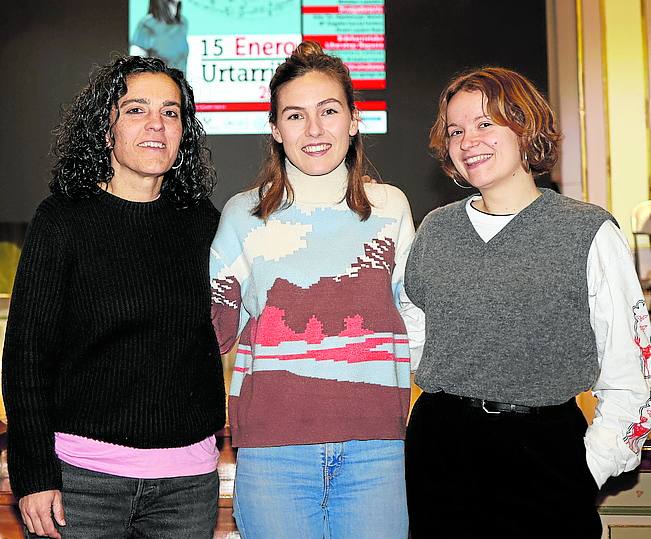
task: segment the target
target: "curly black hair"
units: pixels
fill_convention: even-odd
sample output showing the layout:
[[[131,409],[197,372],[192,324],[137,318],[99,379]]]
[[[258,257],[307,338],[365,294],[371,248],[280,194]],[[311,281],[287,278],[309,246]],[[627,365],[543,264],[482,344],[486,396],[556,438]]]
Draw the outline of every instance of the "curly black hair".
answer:
[[[109,64],[97,68],[91,75],[89,84],[81,90],[72,103],[64,112],[60,123],[54,130],[55,140],[52,152],[56,160],[49,185],[51,192],[63,194],[73,199],[86,198],[102,192],[97,182],[110,182],[114,174],[111,164],[111,150],[107,145],[106,134],[110,134],[115,121],[111,124],[111,112],[117,109],[118,100],[127,93],[127,80],[130,75],[142,73],[162,73],[170,77],[179,87],[181,94],[181,115],[183,130],[179,151],[183,158],[181,166],[164,174],[160,193],[181,208],[189,207],[211,194],[215,179],[215,174],[209,150],[205,145],[205,131],[196,117],[193,92],[181,71],[170,67],[157,58],[147,58],[136,56],[121,56]]]

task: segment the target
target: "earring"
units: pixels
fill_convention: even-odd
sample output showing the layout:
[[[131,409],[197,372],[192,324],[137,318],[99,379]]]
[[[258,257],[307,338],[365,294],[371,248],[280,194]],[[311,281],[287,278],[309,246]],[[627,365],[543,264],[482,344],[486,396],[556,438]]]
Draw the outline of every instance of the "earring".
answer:
[[[526,152],[524,152],[524,168],[527,173],[529,173],[531,172],[531,168],[529,163],[528,160],[528,156]]]
[[[171,169],[176,170],[180,168],[182,164],[184,159],[184,155],[182,151],[178,153],[180,153],[181,158],[180,162],[176,165],[172,166]]]
[[[452,177],[453,181],[459,188],[466,189],[474,189],[474,187],[470,185],[466,186],[463,185],[458,182],[456,178]]]

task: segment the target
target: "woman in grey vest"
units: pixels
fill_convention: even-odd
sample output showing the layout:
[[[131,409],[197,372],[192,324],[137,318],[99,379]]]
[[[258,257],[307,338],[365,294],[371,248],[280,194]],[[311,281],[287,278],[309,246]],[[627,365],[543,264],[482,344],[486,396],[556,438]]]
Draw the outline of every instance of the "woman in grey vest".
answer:
[[[455,77],[442,92],[430,142],[446,173],[456,182],[476,189],[481,193],[431,212],[422,223],[406,265],[406,289],[411,300],[427,314],[427,341],[415,381],[424,391],[413,409],[406,444],[408,498],[412,538],[433,537],[553,537],[600,537],[601,525],[595,506],[596,492],[608,477],[637,467],[650,420],[648,315],[625,238],[611,215],[602,209],[535,186],[534,176],[550,171],[557,159],[559,137],[551,108],[529,80],[515,72],[500,68],[484,68]],[[588,428],[574,396],[590,388],[598,398],[596,418]]]

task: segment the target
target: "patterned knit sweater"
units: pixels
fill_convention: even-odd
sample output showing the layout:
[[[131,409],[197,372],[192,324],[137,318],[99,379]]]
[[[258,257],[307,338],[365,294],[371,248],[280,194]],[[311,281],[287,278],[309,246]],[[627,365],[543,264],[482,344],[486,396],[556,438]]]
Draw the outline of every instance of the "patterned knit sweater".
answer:
[[[413,328],[412,343],[416,348],[424,330],[424,316],[408,299],[403,289],[404,264],[415,232],[408,202],[400,190],[386,184],[368,184],[366,190],[373,207],[371,218],[363,222],[348,207],[344,199],[347,172],[344,164],[325,176],[309,177],[287,162],[288,175],[294,192],[294,204],[273,214],[266,223],[250,214],[257,201],[257,190],[238,194],[227,203],[212,247],[210,272],[213,297],[212,320],[222,351],[229,351],[240,335],[229,399],[229,414],[234,446],[255,447],[331,442],[355,439],[403,439],[410,393],[410,346],[405,321]]]

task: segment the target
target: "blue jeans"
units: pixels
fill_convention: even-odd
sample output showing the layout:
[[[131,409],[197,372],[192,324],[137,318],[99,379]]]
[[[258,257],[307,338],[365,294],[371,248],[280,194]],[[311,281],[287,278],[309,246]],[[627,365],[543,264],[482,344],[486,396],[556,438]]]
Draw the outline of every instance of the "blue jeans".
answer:
[[[261,448],[242,448],[238,449],[235,485],[234,514],[241,536],[247,539],[406,539],[408,532],[408,523],[404,474],[404,442],[396,440],[354,441],[347,442]]]
[[[204,475],[157,479],[137,479],[120,477],[78,468],[61,461],[63,485],[62,496],[67,525],[59,528],[63,539],[77,539],[160,538],[177,539],[181,538],[212,539],[216,520],[218,496],[218,477],[216,472]],[[39,537],[32,534],[25,534],[31,538]]]

